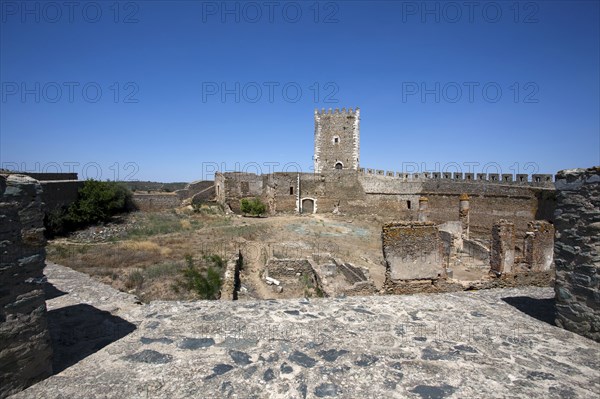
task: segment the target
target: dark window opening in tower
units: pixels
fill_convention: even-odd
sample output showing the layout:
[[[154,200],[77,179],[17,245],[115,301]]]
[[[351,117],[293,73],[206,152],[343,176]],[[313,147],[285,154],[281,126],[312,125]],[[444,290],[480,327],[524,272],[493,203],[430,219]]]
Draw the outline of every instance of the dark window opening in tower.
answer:
[[[335,137],[337,138],[334,138],[334,143],[337,144],[339,143],[339,138]]]
[[[289,192],[291,196],[292,195],[294,194],[294,190],[293,186],[290,186]]]
[[[410,211],[411,207],[411,201],[409,200],[406,201],[407,206],[407,210],[408,208]]]
[[[343,167],[343,165],[339,162],[335,164],[335,169],[341,170]]]

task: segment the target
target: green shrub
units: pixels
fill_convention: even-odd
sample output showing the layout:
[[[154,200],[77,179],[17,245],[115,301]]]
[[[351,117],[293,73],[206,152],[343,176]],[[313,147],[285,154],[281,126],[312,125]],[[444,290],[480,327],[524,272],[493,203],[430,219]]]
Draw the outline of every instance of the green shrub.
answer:
[[[249,199],[245,198],[240,200],[241,211],[245,214],[249,214],[255,216],[259,216],[265,213],[266,209],[266,205],[258,198]]]
[[[144,278],[142,274],[139,270],[133,270],[128,276],[125,282],[125,287],[129,289],[136,288],[134,289],[139,289],[143,286]]]
[[[79,199],[69,207],[67,215],[69,220],[74,223],[85,225],[95,223],[108,222],[113,215],[124,212],[129,211],[133,209],[132,196],[131,192],[123,185],[115,182],[105,181],[87,180],[79,191]]]
[[[225,265],[225,263],[223,259],[218,255],[204,255],[203,257],[205,261],[212,263],[216,268],[223,269]]]
[[[56,235],[61,235],[92,224],[108,222],[112,216],[116,214],[130,211],[134,209],[131,193],[127,187],[119,183],[106,181],[87,180],[79,191],[79,195],[77,200],[69,206],[49,213],[45,217],[45,225],[48,236],[52,237]]]
[[[183,271],[184,281],[183,285],[189,290],[195,291],[199,296],[202,299],[214,300],[219,298],[222,281],[221,280],[221,272],[219,264],[209,265],[205,273],[200,272],[194,265],[193,259],[191,255],[186,255],[186,260],[187,266]],[[215,255],[221,263],[223,262],[221,258]]]

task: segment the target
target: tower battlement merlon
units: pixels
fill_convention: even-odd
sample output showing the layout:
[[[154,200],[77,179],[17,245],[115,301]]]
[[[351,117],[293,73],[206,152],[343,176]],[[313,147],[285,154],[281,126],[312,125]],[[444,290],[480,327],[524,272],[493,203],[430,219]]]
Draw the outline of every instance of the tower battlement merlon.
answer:
[[[331,108],[328,109],[322,108],[321,109],[315,108],[315,112],[314,110],[315,115],[355,115],[360,112],[358,107],[354,108],[346,108],[344,107],[340,109],[338,108],[333,109]]]

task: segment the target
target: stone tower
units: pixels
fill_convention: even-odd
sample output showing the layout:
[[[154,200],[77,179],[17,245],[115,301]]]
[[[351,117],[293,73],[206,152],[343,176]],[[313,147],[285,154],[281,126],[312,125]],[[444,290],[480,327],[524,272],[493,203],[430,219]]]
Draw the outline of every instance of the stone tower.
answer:
[[[336,109],[332,112],[331,108],[327,113],[324,108],[320,112],[316,108],[314,116],[315,120],[314,157],[314,169],[315,173],[320,173],[330,171],[337,169],[352,170],[357,170],[359,166],[359,133],[360,111],[358,107],[356,110],[342,108],[342,110]]]

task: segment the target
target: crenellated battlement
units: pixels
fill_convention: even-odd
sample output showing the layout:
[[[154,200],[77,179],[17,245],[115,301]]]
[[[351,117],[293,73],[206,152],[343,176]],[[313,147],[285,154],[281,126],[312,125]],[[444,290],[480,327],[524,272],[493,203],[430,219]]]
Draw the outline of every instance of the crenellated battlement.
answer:
[[[351,108],[346,109],[345,107],[340,110],[339,108],[332,109],[332,108],[327,109],[323,108],[320,110],[316,108],[315,109],[314,113],[316,114],[314,115],[355,115],[359,114],[360,110],[357,106],[355,109]]]
[[[534,174],[530,175],[526,174],[514,174],[481,173],[439,172],[407,173],[366,168],[358,168],[359,175],[371,175],[394,179],[398,179],[409,182],[440,181],[452,181],[482,183],[508,184],[523,185],[527,184],[537,186],[553,186],[554,180],[552,174]]]

